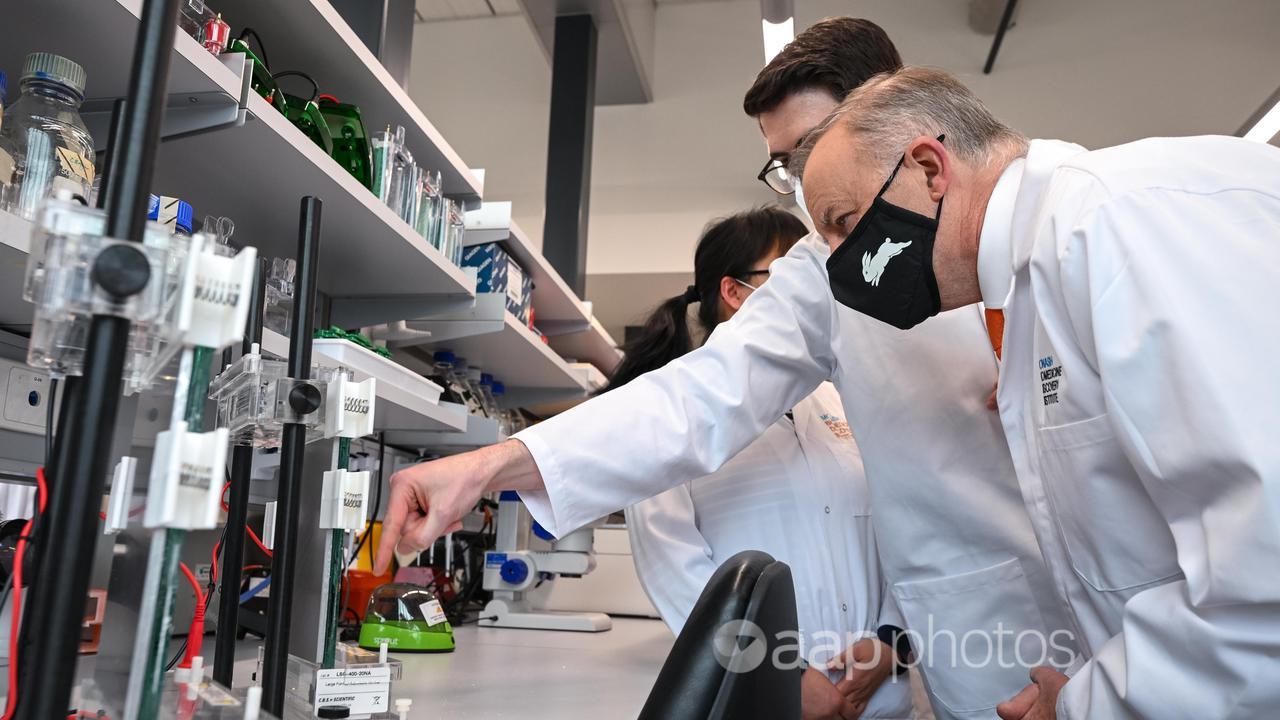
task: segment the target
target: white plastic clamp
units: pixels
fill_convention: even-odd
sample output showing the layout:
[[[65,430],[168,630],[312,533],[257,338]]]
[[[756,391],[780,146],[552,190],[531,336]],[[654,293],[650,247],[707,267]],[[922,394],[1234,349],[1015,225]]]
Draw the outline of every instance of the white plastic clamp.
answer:
[[[370,478],[370,473],[366,471],[353,472],[339,469],[324,472],[320,514],[320,527],[326,529],[341,529],[349,531],[363,530],[367,519],[367,506]]]
[[[158,434],[151,472],[145,525],[150,528],[165,527],[179,529],[211,529],[216,527],[219,515],[221,492],[226,469],[228,431],[224,428],[202,433],[187,432],[187,422],[176,423],[174,428]]]

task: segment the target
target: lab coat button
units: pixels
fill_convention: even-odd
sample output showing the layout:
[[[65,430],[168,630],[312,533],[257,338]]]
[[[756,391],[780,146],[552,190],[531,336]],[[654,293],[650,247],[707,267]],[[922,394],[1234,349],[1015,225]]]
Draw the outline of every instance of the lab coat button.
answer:
[[[848,608],[847,604],[842,602],[841,607],[841,608],[843,612],[847,612]]]
[[[830,506],[826,506],[825,508],[824,506],[824,511],[826,514],[830,514],[831,510]]]

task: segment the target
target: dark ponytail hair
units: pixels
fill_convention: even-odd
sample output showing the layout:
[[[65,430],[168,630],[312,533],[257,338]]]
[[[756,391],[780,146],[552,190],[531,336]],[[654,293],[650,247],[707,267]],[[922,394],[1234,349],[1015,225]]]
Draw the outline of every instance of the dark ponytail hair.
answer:
[[[743,278],[759,260],[776,252],[784,253],[809,232],[804,224],[792,214],[776,206],[768,206],[739,213],[712,222],[703,232],[695,252],[694,283],[683,294],[664,301],[649,316],[639,334],[623,346],[624,358],[612,375],[610,383],[602,392],[621,386],[642,375],[662,366],[694,349],[687,321],[687,311],[691,304],[698,303],[698,321],[707,337],[719,322],[721,277]]]

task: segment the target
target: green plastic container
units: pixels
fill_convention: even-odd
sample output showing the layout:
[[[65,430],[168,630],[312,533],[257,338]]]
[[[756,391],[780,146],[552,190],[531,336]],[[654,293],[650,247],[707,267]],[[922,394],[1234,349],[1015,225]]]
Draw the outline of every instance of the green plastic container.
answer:
[[[372,594],[359,637],[359,646],[371,650],[379,650],[382,642],[387,642],[389,651],[434,653],[451,652],[455,649],[452,627],[444,617],[436,595],[426,587],[405,583],[392,583],[378,587]]]
[[[251,78],[251,88],[265,100],[282,113],[286,113],[285,101],[276,81],[272,77],[270,71],[262,61],[249,47],[245,41],[238,39],[232,39],[227,48],[226,53],[243,53],[254,62]]]
[[[319,108],[325,120],[332,139],[332,149],[331,156],[366,188],[373,189],[371,151],[367,132],[358,106],[339,102],[330,96],[322,95],[319,99]]]
[[[314,101],[289,94],[283,93],[285,107],[284,114],[289,121],[298,128],[329,156],[333,151],[333,142],[327,122],[319,107]]]

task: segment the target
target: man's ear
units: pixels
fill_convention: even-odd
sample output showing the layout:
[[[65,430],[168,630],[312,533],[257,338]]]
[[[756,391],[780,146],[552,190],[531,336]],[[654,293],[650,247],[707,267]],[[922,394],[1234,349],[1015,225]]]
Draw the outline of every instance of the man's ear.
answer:
[[[908,145],[904,158],[904,166],[908,168],[919,168],[924,171],[929,190],[931,200],[936,203],[942,199],[952,178],[952,163],[947,149],[937,138],[928,136],[919,136]]]
[[[733,278],[726,276],[722,276],[720,283],[719,292],[721,301],[725,307],[731,308],[735,312],[740,309],[746,298],[746,289],[739,285]]]

